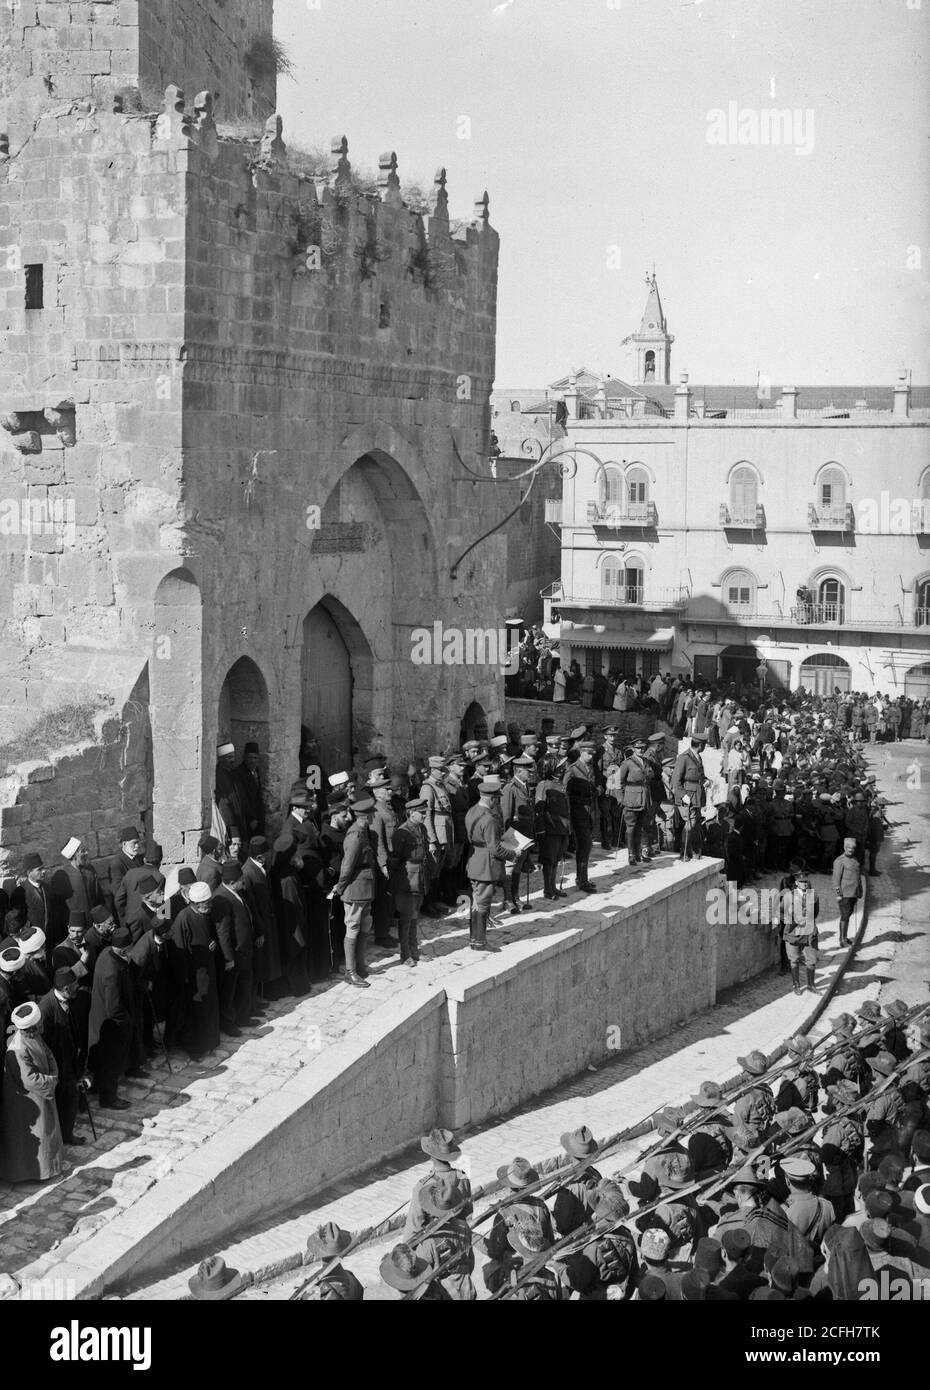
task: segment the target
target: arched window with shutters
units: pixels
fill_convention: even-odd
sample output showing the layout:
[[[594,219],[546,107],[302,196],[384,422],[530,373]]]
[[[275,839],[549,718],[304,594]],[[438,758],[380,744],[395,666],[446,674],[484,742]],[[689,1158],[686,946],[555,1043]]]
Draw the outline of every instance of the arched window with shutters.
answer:
[[[817,507],[827,512],[831,512],[842,508],[847,503],[847,485],[845,473],[838,465],[829,464],[823,468],[818,476],[817,485]]]
[[[645,469],[634,465],[626,473],[628,500],[631,506],[644,505],[649,501],[649,478]]]
[[[601,568],[601,591],[602,597],[611,602],[619,602],[619,580],[622,570],[620,561],[612,556],[607,556]]]
[[[607,465],[601,474],[599,489],[599,502],[602,509],[618,513],[624,504],[624,479],[620,468],[614,465]]]
[[[816,621],[828,623],[843,623],[845,619],[846,591],[844,583],[837,576],[825,576],[819,582],[817,590],[817,608]]]
[[[759,480],[755,469],[742,463],[735,470],[730,479],[730,511],[733,522],[754,521],[759,497]]]
[[[757,583],[754,575],[745,569],[732,570],[725,576],[722,584],[723,598],[729,612],[736,616],[748,616],[755,612]]]

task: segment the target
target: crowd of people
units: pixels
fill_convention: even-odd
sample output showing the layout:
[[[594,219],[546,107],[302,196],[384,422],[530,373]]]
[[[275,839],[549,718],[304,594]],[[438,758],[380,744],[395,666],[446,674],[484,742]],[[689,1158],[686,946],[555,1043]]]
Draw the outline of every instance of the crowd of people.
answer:
[[[499,949],[488,929],[527,908],[531,876],[540,870],[544,900],[595,892],[588,865],[596,838],[607,851],[626,844],[625,873],[659,853],[719,857],[725,878],[739,886],[776,869],[786,894],[811,902],[811,873],[830,873],[839,907],[841,945],[845,943],[864,871],[873,873],[885,828],[883,805],[853,729],[839,717],[839,703],[800,696],[754,709],[726,695],[716,722],[720,772],[701,753],[712,735],[698,704],[667,713],[690,737],[684,751],[662,730],[624,744],[618,726],[580,725],[566,734],[506,729],[398,767],[381,758],[325,775],[304,765],[287,798],[287,814],[274,834],[268,832],[259,746],[248,743],[238,764],[230,742],[218,748],[213,823],[199,838],[199,863],[162,872],[162,850],[133,823],[122,828],[116,853],[95,867],[86,844],[73,836],[50,866],[35,852],[24,853],[18,877],[0,889],[0,1045],[5,1046],[0,1146],[6,1181],[46,1180],[65,1171],[65,1146],[84,1143],[79,1117],[94,1104],[107,1111],[128,1108],[120,1079],[146,1076],[151,1055],[180,1047],[195,1061],[262,1022],[269,1000],[302,996],[335,978],[356,989],[369,988],[369,951],[376,949],[415,969],[420,959],[419,923],[468,905],[470,949],[482,953]],[[783,964],[799,991],[802,963],[808,989],[815,989],[816,914],[804,911],[785,920]],[[573,888],[563,887],[567,857],[575,859]]]
[[[790,1038],[785,1058],[774,1065],[758,1050],[738,1059],[742,1077],[729,1091],[707,1079],[684,1107],[664,1107],[649,1118],[656,1138],[632,1163],[606,1176],[601,1161],[627,1137],[600,1142],[585,1124],[560,1136],[561,1157],[534,1164],[520,1155],[501,1163],[496,1192],[476,1216],[461,1146],[451,1130],[435,1129],[420,1140],[431,1169],[414,1187],[400,1239],[379,1263],[382,1284],[415,1301],[475,1301],[479,1296],[527,1301],[892,1301],[930,1297],[930,1020],[927,1005],[909,1009],[899,999],[832,1018],[828,1035],[815,1045],[802,1035]],[[349,1232],[330,1222],[311,1235],[304,1264],[310,1272],[292,1296],[309,1301],[361,1301],[366,1289],[344,1261],[355,1244]],[[190,1285],[197,1298],[209,1272],[204,1265]],[[242,1286],[235,1270],[227,1272],[229,1297]]]

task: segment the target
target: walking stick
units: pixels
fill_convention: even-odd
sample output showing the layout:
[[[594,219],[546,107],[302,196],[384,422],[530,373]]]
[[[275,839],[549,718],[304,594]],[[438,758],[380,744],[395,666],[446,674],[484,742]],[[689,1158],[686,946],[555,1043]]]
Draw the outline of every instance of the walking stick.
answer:
[[[173,1075],[173,1069],[171,1065],[169,1053],[166,1042],[165,1031],[163,1028],[159,1033],[158,1019],[154,1015],[154,1008],[153,1011],[153,1030],[161,1045],[165,1055],[165,1059],[169,1074]]]
[[[79,1084],[79,1102],[83,1102],[83,1107],[86,1112],[91,1128],[95,1143],[98,1138],[93,1116],[89,1101],[87,1090],[83,1084]]]

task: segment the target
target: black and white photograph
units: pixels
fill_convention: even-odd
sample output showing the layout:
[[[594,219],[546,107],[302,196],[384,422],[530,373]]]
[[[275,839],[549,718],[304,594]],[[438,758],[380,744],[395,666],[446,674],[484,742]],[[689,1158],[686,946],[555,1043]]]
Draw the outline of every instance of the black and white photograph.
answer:
[[[915,1366],[921,1314],[889,1306],[930,1299],[930,0],[1,0],[0,57],[0,1300],[43,1323],[34,1367],[112,1362],[167,1378],[179,1354],[164,1303],[233,1302],[259,1338],[283,1301],[731,1301],[743,1312],[622,1314],[629,1346],[653,1357],[668,1326],[684,1354],[710,1331],[724,1372],[763,1364]],[[217,1357],[236,1357],[229,1312],[216,1314]]]

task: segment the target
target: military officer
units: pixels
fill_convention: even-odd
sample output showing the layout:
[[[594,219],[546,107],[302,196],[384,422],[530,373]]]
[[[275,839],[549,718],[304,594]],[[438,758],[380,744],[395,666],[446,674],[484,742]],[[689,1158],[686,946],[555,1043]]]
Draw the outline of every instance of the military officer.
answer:
[[[488,918],[496,886],[505,884],[505,866],[509,856],[500,846],[502,827],[499,810],[501,790],[501,778],[488,776],[478,784],[479,801],[466,815],[466,826],[471,852],[467,865],[467,872],[472,884],[473,906],[470,921],[470,945],[472,950],[491,951],[499,949],[487,943]]]
[[[366,787],[376,801],[371,823],[371,830],[377,844],[378,873],[376,877],[376,893],[372,913],[373,930],[375,945],[384,949],[393,949],[399,942],[391,933],[394,909],[390,883],[393,871],[392,855],[394,834],[399,824],[399,819],[392,806],[392,788],[390,779],[378,768],[367,779]]]
[[[651,772],[646,763],[646,738],[638,738],[633,740],[631,756],[626,758],[620,767],[619,780],[624,831],[628,852],[628,862],[632,866],[642,862],[642,837],[647,814],[651,807]]]
[[[503,788],[501,799],[501,809],[505,831],[512,828],[522,835],[534,839],[533,790],[536,780],[536,764],[530,756],[521,756],[513,762],[513,776]],[[510,903],[514,912],[523,912],[523,905],[520,901],[520,876],[527,868],[531,852],[529,847],[514,859],[509,875]]]
[[[643,825],[643,836],[644,844],[642,858],[648,862],[656,851],[656,820],[665,792],[662,763],[665,740],[665,736],[659,732],[648,736],[645,761],[649,775],[649,806],[645,814]]]
[[[553,900],[568,897],[556,883],[557,870],[566,855],[571,824],[569,800],[559,776],[560,760],[554,756],[548,756],[544,761],[535,793],[535,830],[544,880],[544,897]]]
[[[689,861],[693,856],[700,859],[703,853],[702,812],[706,799],[704,767],[701,756],[707,741],[705,734],[693,733],[690,742],[691,746],[678,755],[673,772],[671,789],[677,811],[683,823],[683,835],[679,857],[680,861]]]
[[[472,1213],[470,1182],[464,1170],[456,1166],[463,1154],[455,1139],[453,1131],[446,1129],[434,1129],[420,1139],[421,1150],[431,1159],[431,1170],[418,1180],[413,1189],[402,1235],[404,1242],[408,1242],[429,1224],[430,1219],[420,1200],[421,1190],[440,1176],[448,1176],[456,1180],[467,1200],[460,1214],[465,1219]]]
[[[436,899],[439,878],[446,866],[447,856],[454,843],[454,829],[451,800],[444,784],[446,759],[439,755],[431,755],[428,760],[428,774],[419,794],[427,803],[424,820],[431,861],[431,878],[433,886],[429,890],[423,909],[425,915],[436,917],[445,916],[445,910]]]
[[[590,893],[598,890],[588,879],[588,863],[593,844],[594,822],[597,804],[597,793],[592,766],[594,750],[593,742],[583,740],[576,743],[564,777],[564,785],[569,801],[572,831],[575,843],[576,871],[576,885],[579,890]]]

